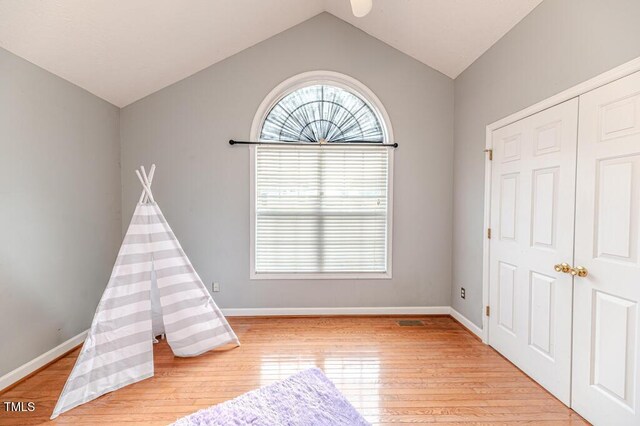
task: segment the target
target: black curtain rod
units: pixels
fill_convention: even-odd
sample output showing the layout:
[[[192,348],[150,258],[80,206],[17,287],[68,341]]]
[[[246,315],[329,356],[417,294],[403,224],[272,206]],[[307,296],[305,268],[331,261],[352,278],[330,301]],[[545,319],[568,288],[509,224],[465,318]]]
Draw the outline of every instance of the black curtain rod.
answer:
[[[247,141],[237,141],[232,139],[228,141],[230,145],[282,145],[305,146],[315,146],[332,145],[343,146],[347,145],[368,146],[383,146],[397,148],[399,143],[382,143],[371,141],[361,141],[339,142],[318,143],[316,142],[291,142],[277,141],[269,142]]]

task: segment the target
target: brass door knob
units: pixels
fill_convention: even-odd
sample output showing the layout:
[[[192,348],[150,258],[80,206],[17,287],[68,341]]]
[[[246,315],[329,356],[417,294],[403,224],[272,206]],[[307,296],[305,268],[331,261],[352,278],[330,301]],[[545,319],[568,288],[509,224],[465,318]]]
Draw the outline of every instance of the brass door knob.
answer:
[[[586,277],[588,274],[588,270],[585,268],[581,266],[576,266],[578,267],[572,268],[570,270],[571,275],[581,277]]]
[[[570,265],[566,263],[562,263],[560,264],[556,264],[554,267],[555,271],[565,273],[569,273],[571,270],[572,269]]]

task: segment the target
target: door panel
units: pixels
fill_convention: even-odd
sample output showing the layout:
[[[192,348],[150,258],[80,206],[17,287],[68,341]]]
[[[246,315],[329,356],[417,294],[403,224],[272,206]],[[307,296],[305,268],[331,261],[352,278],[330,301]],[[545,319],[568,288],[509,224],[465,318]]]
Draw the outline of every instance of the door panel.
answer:
[[[637,215],[633,214],[637,207],[637,196],[634,201],[634,187],[638,185],[637,181],[640,176],[640,156],[627,156],[620,158],[597,161],[597,172],[599,177],[596,189],[596,197],[598,201],[595,224],[597,231],[597,237],[596,244],[598,257],[602,257],[635,263],[637,259],[636,247],[637,239]]]
[[[493,146],[491,228],[497,232],[490,242],[490,304],[493,312],[489,319],[489,343],[524,371],[564,402],[570,403],[572,276],[554,271],[555,263],[572,262],[573,244],[577,116],[578,100],[574,99],[497,130],[493,134]]]
[[[580,112],[576,212],[575,264],[588,268],[588,276],[575,278],[572,407],[594,424],[640,424],[640,400],[637,387],[640,382],[640,355],[638,349],[640,282],[639,242],[640,222],[640,72],[594,90],[580,97]]]
[[[553,315],[555,309],[553,297],[555,290],[556,278],[533,272],[531,273],[530,294],[530,304],[529,311],[531,314],[529,321],[530,330],[529,337],[529,344],[543,354],[551,359],[554,358],[553,348],[554,338],[554,331],[555,325]]]
[[[554,249],[556,215],[557,211],[554,207],[558,202],[558,177],[559,169],[558,167],[543,169],[533,171],[533,224],[532,239],[531,244],[536,247]]]
[[[514,325],[515,297],[515,285],[517,268],[513,265],[501,262],[499,264],[500,271],[498,293],[499,291],[498,319],[498,323],[503,329],[512,334],[515,332]]]
[[[633,394],[633,378],[631,374],[634,369],[634,360],[630,359],[634,353],[636,303],[601,292],[595,292],[594,299],[595,306],[594,313],[595,333],[593,353],[594,357],[593,376],[595,386],[624,402],[627,406],[631,407],[633,402],[630,398]]]
[[[515,240],[516,236],[517,218],[518,181],[519,176],[515,173],[502,176],[500,195],[500,238],[503,240]]]

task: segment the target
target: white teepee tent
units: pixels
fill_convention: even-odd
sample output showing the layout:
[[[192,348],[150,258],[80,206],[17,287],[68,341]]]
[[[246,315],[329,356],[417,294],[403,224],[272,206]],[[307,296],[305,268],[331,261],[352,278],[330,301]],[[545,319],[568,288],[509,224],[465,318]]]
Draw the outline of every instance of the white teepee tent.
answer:
[[[147,177],[144,168],[136,172],[143,186],[143,190],[121,247],[109,281],[99,304],[89,332],[76,363],[63,389],[51,418],[109,392],[153,376],[154,372],[152,344],[155,336],[165,334],[174,355],[183,357],[194,356],[229,343],[240,345],[237,337],[201,281],[154,200],[150,187],[155,169],[155,164]]]

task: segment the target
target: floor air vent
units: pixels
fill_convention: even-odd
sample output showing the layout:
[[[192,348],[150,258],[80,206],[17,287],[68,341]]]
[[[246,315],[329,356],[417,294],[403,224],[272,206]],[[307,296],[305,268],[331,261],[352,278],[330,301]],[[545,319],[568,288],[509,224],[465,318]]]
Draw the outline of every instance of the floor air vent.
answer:
[[[424,324],[422,321],[418,320],[399,320],[398,323],[399,326],[407,327],[408,326],[424,326]]]

